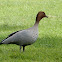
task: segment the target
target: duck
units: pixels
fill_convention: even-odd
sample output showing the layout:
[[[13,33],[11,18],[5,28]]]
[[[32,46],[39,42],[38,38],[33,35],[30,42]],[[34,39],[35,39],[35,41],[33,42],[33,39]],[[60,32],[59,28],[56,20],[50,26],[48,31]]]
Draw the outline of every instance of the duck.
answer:
[[[46,16],[45,12],[41,11],[40,10],[36,16],[36,20],[34,25],[30,28],[24,30],[20,30],[12,33],[9,35],[8,36],[8,37],[1,41],[0,44],[0,45],[5,44],[15,44],[20,46],[20,50],[21,52],[21,47],[23,47],[23,53],[25,51],[25,47],[32,44],[37,40],[38,36],[38,27],[39,23],[42,18],[47,17],[48,19],[48,16]]]

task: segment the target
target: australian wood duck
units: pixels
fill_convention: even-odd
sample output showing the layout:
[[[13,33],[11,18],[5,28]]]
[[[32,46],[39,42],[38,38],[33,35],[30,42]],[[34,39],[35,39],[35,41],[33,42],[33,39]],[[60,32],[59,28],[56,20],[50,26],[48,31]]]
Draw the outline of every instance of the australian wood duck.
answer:
[[[42,18],[47,17],[45,13],[41,11],[39,12],[37,13],[39,14],[37,14],[35,23],[33,27],[23,30],[17,31],[11,34],[5,39],[0,42],[0,46],[2,44],[15,44],[20,45],[20,49],[21,51],[21,46],[23,46],[23,52],[25,50],[25,46],[33,44],[37,39],[38,35],[38,26],[39,22]]]

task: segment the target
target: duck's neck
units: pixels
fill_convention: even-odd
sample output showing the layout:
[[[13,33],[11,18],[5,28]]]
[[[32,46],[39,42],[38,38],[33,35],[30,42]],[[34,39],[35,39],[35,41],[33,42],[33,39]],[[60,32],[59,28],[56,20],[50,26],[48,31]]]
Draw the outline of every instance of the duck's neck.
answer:
[[[34,26],[38,26],[40,21],[43,17],[41,17],[41,18],[37,16],[36,19]]]
[[[34,26],[38,27],[39,23],[40,22],[35,22]]]
[[[41,18],[37,16],[36,18],[36,22],[35,22],[34,26],[38,26],[39,22],[42,18],[41,16]]]

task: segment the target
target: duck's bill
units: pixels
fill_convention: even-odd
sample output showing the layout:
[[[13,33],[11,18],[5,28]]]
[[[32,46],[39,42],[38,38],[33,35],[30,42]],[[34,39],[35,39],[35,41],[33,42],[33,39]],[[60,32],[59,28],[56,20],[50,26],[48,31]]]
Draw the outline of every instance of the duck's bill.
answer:
[[[48,16],[44,16],[47,17],[48,19]]]

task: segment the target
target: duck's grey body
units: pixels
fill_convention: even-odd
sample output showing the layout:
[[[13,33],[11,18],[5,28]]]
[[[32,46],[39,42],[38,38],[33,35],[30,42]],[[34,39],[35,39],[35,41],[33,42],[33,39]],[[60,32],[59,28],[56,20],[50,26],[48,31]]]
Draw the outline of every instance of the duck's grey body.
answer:
[[[47,17],[44,12],[41,11],[37,14],[36,21],[33,27],[30,28],[25,30],[17,31],[11,34],[5,39],[0,43],[0,45],[3,44],[15,44],[20,45],[20,50],[22,45],[23,47],[23,52],[25,48],[25,46],[30,45],[36,41],[38,36],[38,26],[39,22],[42,18]]]
[[[11,43],[16,44],[21,46],[24,45],[29,45],[35,42],[38,36],[38,25],[37,27],[36,25],[28,29],[17,32],[3,41],[1,42],[4,44],[13,44]]]

